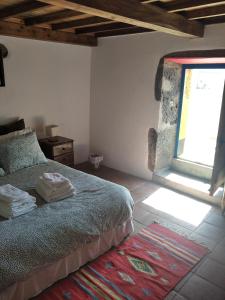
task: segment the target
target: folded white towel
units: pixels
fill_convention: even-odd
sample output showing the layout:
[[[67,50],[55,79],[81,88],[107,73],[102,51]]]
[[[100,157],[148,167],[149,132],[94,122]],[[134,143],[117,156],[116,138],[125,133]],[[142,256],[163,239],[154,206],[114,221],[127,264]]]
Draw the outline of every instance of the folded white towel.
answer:
[[[46,184],[46,182],[42,176],[41,176],[38,181],[37,186],[40,186],[45,193],[47,197],[52,195],[69,191],[69,190],[74,191],[75,189],[71,183],[69,182],[71,181],[65,182],[65,184],[64,185],[53,187],[48,187],[50,186]]]
[[[4,202],[0,203],[0,208],[5,210],[14,212],[18,212],[22,210],[26,210],[26,209],[31,207],[36,206],[35,202],[36,201],[32,199],[29,201],[24,202],[26,203],[21,203],[20,205],[14,206],[10,206]],[[32,198],[36,199],[33,197],[32,197]]]
[[[36,198],[31,196],[26,192],[19,189],[9,184],[5,184],[7,185],[0,186],[0,215],[6,218],[10,218],[18,216],[26,213],[32,210],[37,207],[35,203],[36,203]]]
[[[62,175],[58,173],[44,173],[43,176],[42,176],[45,181],[46,185],[47,185],[51,188],[61,187],[70,182],[71,181]]]
[[[37,207],[37,205],[33,203],[30,204],[25,206],[26,207],[22,207],[19,209],[15,209],[17,210],[12,209],[9,207],[5,207],[1,205],[0,206],[0,215],[7,219],[19,216],[27,213],[33,210],[33,209]]]
[[[72,185],[65,189],[58,189],[57,191],[53,191],[49,189],[46,190],[40,182],[39,182],[36,187],[36,191],[37,189],[41,190],[42,194],[44,194],[44,196],[48,198],[52,198],[60,196],[61,194],[65,195],[63,194],[70,194],[74,192],[75,190],[73,186]]]
[[[0,206],[8,207],[12,209],[16,209],[21,207],[25,207],[27,205],[35,204],[36,202],[36,198],[31,196],[29,196],[25,198],[20,200],[21,201],[18,201],[10,203],[5,201],[1,201],[0,199]]]
[[[9,203],[10,203],[14,202],[19,201],[29,196],[29,194],[28,193],[17,188],[9,184],[5,184],[7,185],[0,186],[0,201],[5,201]]]
[[[37,185],[36,190],[39,195],[47,202],[52,202],[64,199],[70,197],[74,195],[74,189],[69,189],[66,191],[60,192],[62,191],[54,192],[53,194],[49,195],[45,193],[45,192],[40,185]]]
[[[70,197],[74,195],[75,193],[75,189],[69,179],[58,173],[44,173],[39,179],[36,186],[36,190],[39,195],[46,201],[49,202],[56,201]]]

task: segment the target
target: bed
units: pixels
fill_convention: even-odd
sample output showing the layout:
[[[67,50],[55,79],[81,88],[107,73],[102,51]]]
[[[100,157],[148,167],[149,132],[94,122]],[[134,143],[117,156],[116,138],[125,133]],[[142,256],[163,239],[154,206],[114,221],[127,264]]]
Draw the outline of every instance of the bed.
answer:
[[[24,300],[35,296],[58,280],[65,277],[87,262],[99,256],[112,247],[117,245],[129,234],[133,231],[132,218],[133,201],[129,192],[126,188],[49,160],[46,164],[37,165],[19,170],[12,174],[0,178],[0,185],[9,183],[28,192],[37,198],[38,208],[25,215],[10,220],[0,219],[0,300]],[[35,193],[35,187],[38,177],[45,172],[58,172],[70,179],[78,192],[75,196],[56,202],[47,204]]]

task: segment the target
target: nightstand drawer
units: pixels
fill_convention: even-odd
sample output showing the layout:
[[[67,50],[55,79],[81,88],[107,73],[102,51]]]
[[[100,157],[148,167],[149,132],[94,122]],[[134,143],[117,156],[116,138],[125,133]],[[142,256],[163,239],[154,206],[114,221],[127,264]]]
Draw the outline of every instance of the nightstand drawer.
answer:
[[[65,144],[54,146],[53,149],[53,155],[54,157],[57,156],[72,152],[73,152],[73,143],[63,143]]]
[[[72,153],[67,153],[69,154],[65,154],[60,156],[55,157],[54,160],[65,165],[72,166],[74,165],[74,154]]]

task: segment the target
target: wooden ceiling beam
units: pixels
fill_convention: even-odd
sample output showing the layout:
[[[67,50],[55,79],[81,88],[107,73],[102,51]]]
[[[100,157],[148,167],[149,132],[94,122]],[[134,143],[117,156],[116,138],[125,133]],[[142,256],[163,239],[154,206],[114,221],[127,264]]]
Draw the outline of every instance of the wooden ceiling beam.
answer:
[[[178,12],[188,10],[193,10],[202,8],[206,8],[215,6],[225,4],[225,1],[223,0],[197,0],[199,1],[193,0],[195,1],[189,0],[177,0],[170,2],[166,3],[162,3],[161,2],[160,7],[170,12]]]
[[[204,29],[203,25],[195,21],[190,21],[179,15],[169,13],[157,7],[150,4],[144,5],[136,0],[107,0],[109,1],[95,0],[41,0],[42,2],[73,10],[100,17],[114,21],[121,22],[140,27],[150,29],[181,36],[196,37],[202,37],[204,34]]]
[[[73,33],[66,32],[54,31],[49,29],[34,27],[29,27],[19,24],[4,21],[0,21],[0,35],[20,37],[23,38],[34,39],[39,40],[56,42],[72,44],[90,46],[97,46],[97,42],[96,38],[91,36],[85,35],[80,35],[78,36]]]
[[[26,26],[31,26],[46,23],[50,23],[62,19],[83,15],[82,13],[71,10],[66,9],[64,10],[63,10],[46,14],[38,16],[31,17],[24,19]]]
[[[78,34],[87,34],[100,32],[112,30],[125,29],[130,28],[134,28],[134,26],[128,24],[116,22],[117,23],[110,23],[102,25],[98,25],[87,27],[79,28],[75,30],[75,33]]]
[[[60,30],[64,29],[80,27],[82,26],[95,25],[99,23],[108,22],[110,22],[110,20],[99,17],[89,17],[91,18],[87,18],[78,20],[74,20],[60,23],[54,24],[52,25],[52,29],[55,30]]]
[[[111,30],[103,32],[99,32],[95,34],[96,39],[97,38],[104,37],[114,36],[123,35],[133,34],[149,32],[153,31],[145,28],[134,27],[134,25],[132,28],[128,28],[117,30]]]
[[[219,5],[221,6],[216,6],[212,7],[204,8],[196,10],[188,11],[184,13],[184,16],[188,18],[189,19],[194,19],[209,18],[217,16],[220,16],[225,15],[225,5]]]
[[[5,8],[0,9],[0,19],[2,19],[15,16],[19,14],[20,14],[31,11],[33,10],[42,8],[48,6],[48,4],[46,3],[41,2],[37,1],[26,1],[19,3],[4,7]]]

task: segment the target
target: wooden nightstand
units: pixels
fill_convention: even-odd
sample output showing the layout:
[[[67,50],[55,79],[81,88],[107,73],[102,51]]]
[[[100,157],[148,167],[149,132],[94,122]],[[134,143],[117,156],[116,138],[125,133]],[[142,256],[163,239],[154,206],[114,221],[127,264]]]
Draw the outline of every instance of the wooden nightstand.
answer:
[[[55,137],[40,139],[39,142],[41,148],[47,158],[57,161],[65,165],[72,167],[74,167],[74,157],[73,140],[65,137],[58,136],[56,137]]]

